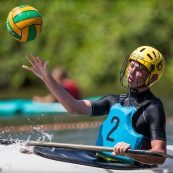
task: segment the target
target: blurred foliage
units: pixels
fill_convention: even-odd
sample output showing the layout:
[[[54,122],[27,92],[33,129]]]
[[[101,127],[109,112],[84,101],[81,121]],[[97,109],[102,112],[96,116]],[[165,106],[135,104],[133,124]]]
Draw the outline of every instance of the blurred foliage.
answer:
[[[149,45],[154,47],[161,51],[165,58],[166,62],[166,72],[161,82],[168,80],[173,83],[173,79],[171,75],[173,72],[173,61],[172,57],[173,53],[173,31],[173,17],[172,13],[173,1],[167,0],[146,0],[142,1],[138,0],[64,0],[53,0],[49,1],[45,0],[1,0],[0,3],[1,8],[0,13],[0,37],[1,35],[0,50],[1,61],[0,66],[0,87],[17,89],[27,85],[31,86],[42,83],[35,75],[21,68],[22,64],[29,65],[29,63],[25,60],[25,56],[29,55],[34,52],[45,60],[49,60],[49,68],[51,69],[56,66],[63,66],[68,70],[71,77],[78,81],[80,87],[84,89],[96,87],[103,87],[106,85],[112,85],[119,84],[119,72],[124,58],[139,46],[145,45]],[[15,7],[23,4],[34,6],[41,14],[43,18],[43,29],[41,35],[33,41],[22,43],[13,39],[8,32],[6,26],[6,19],[10,11]]]

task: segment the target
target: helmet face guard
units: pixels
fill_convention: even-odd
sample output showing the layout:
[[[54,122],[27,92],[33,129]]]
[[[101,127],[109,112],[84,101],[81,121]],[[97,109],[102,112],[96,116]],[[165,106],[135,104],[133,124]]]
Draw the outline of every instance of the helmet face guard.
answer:
[[[120,83],[123,87],[128,88],[130,87],[128,87],[127,72],[127,68],[128,70],[127,66],[129,65],[129,56],[127,56],[124,60],[123,64],[120,71]]]
[[[164,59],[160,52],[154,48],[147,46],[144,46],[137,48],[130,56],[126,57],[122,66],[120,73],[120,82],[123,87],[128,88],[129,88],[128,79],[129,78],[127,78],[130,61],[134,61],[146,67],[149,73],[148,77],[145,80],[145,84],[146,86],[150,86],[157,82],[161,77],[164,71],[165,63]],[[157,80],[151,83],[150,79],[154,76],[152,75],[157,75]]]

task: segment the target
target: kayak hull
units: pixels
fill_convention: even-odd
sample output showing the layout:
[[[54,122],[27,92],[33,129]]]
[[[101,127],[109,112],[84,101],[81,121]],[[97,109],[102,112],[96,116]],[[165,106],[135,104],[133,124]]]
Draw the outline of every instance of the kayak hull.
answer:
[[[165,163],[164,164],[154,168],[136,168],[124,169],[116,168],[112,169],[101,167],[92,166],[81,164],[75,163],[71,163],[64,161],[49,159],[38,155],[33,152],[29,152],[25,149],[21,151],[22,146],[10,145],[6,146],[4,145],[0,145],[0,162],[1,172],[6,173],[4,172],[15,173],[87,173],[91,172],[98,173],[109,173],[107,172],[116,173],[148,173],[165,172],[163,173],[169,172],[173,172],[173,159],[166,159]],[[173,154],[173,146],[169,145],[171,146],[168,146],[168,154]],[[53,153],[53,148],[52,151]]]

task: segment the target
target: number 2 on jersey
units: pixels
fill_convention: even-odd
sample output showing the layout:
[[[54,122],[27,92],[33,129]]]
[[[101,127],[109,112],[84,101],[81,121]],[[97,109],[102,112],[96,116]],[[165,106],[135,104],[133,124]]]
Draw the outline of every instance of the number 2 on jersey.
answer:
[[[111,123],[111,124],[115,122],[116,122],[112,129],[110,131],[107,135],[106,140],[112,142],[114,142],[114,139],[110,137],[112,133],[116,130],[120,122],[120,119],[118,117],[114,116],[113,118],[112,116]]]

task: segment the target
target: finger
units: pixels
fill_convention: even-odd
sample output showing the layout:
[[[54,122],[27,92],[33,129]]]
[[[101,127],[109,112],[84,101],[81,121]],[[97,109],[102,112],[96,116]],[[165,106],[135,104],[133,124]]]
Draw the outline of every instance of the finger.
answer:
[[[123,153],[128,149],[130,145],[126,143],[122,143],[122,144],[119,149],[119,153]]]
[[[36,64],[37,63],[42,63],[43,65],[44,61],[38,56],[36,56],[33,52],[31,55],[33,58]]]
[[[37,56],[33,53],[31,53],[31,55],[33,58],[37,58]]]
[[[22,65],[22,68],[27,69],[28,69],[28,66],[24,65]]]
[[[34,61],[32,60],[31,59],[29,56],[26,56],[26,58],[30,63],[30,64],[34,65]]]
[[[115,150],[117,154],[119,154],[123,152],[124,143],[123,145],[123,143],[119,143],[116,147]]]
[[[131,145],[124,143],[124,145],[122,145],[121,150],[122,153],[124,153],[131,147],[129,146]]]
[[[118,153],[116,154],[121,154],[125,152],[126,150],[130,148],[130,145],[126,143],[122,142],[121,142],[117,143],[117,144],[114,148],[114,152]]]
[[[31,67],[30,67],[23,65],[22,64],[22,68],[27,69],[25,70],[30,70],[31,72]]]
[[[31,53],[31,55],[34,60],[34,62],[33,60],[34,64],[39,63],[43,64],[43,61],[40,59],[42,58],[40,58],[36,55],[33,53]]]
[[[111,154],[115,155],[118,154],[118,150],[121,144],[120,143],[119,141],[114,147],[113,149],[113,153]]]
[[[47,68],[49,61],[45,61],[44,66],[44,68]]]
[[[35,63],[38,63],[42,60],[40,58],[33,53],[31,55],[33,58]]]
[[[116,156],[116,152],[114,152],[110,153],[114,156]]]

